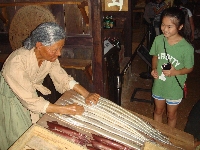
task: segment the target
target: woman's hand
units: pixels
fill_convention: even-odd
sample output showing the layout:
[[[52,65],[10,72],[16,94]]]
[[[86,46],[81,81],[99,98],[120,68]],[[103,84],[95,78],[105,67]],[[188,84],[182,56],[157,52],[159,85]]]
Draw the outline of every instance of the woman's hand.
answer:
[[[156,80],[158,77],[158,73],[156,69],[153,69],[151,73],[151,74]]]
[[[46,113],[57,113],[61,114],[74,115],[82,115],[84,111],[84,107],[77,104],[77,103],[65,105],[66,106],[53,104],[50,103],[47,108],[46,111]]]
[[[95,105],[97,104],[100,97],[100,95],[95,93],[89,93],[87,97],[85,99],[85,103],[88,105],[96,104]]]
[[[74,90],[80,94],[85,98],[85,103],[88,105],[97,104],[98,101],[100,96],[99,94],[93,93],[88,92],[85,88],[78,84],[77,84],[73,87],[73,91]]]
[[[64,106],[67,108],[63,110],[66,110],[66,114],[73,115],[82,115],[84,111],[84,107],[79,105],[77,103],[71,104]]]

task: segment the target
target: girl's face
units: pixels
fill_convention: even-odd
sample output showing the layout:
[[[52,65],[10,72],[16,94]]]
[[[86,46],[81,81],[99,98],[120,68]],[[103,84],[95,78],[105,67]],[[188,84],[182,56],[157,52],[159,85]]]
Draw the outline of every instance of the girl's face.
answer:
[[[65,40],[63,39],[61,40],[60,40],[56,42],[50,46],[46,46],[42,45],[42,43],[41,42],[37,42],[36,45],[36,47],[38,51],[39,52],[35,54],[39,57],[36,57],[40,60],[46,60],[52,62],[53,62],[59,57],[57,56],[61,56],[62,47],[64,46]]]
[[[179,30],[181,30],[183,26],[184,25],[182,25],[178,27],[177,26],[174,22],[177,22],[176,18],[165,16],[164,18],[163,16],[161,27],[161,31],[162,29],[163,35],[167,38],[175,37],[180,34],[178,34]]]

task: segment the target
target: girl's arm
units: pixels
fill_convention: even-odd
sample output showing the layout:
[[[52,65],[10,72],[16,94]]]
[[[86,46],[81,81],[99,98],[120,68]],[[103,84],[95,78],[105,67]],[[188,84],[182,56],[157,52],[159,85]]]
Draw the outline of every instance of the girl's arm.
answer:
[[[157,56],[153,56],[152,59],[152,70],[151,74],[155,79],[158,78],[157,68],[157,64],[158,58]]]
[[[155,56],[152,57],[152,70],[158,69],[157,68],[157,66],[158,56],[153,55]]]
[[[173,76],[178,75],[182,75],[187,74],[193,71],[193,67],[189,69],[185,68],[179,70],[175,70],[175,69],[172,65],[172,67],[170,71],[170,75]]]
[[[176,70],[172,65],[170,70],[163,70],[163,74],[166,76],[172,76],[181,75],[188,74],[193,71],[193,67],[189,69],[185,68],[178,70]]]

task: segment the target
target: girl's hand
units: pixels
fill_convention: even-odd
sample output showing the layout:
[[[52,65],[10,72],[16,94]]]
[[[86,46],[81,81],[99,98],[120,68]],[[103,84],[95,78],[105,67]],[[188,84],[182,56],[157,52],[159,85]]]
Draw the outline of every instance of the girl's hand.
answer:
[[[176,70],[171,64],[171,69],[169,70],[162,70],[164,75],[168,77],[175,76],[176,74]]]
[[[151,73],[151,74],[156,80],[158,78],[158,74],[156,69],[153,69]]]
[[[89,105],[95,104],[96,105],[100,97],[100,95],[95,93],[89,93],[87,97],[85,98],[85,102],[88,106]]]

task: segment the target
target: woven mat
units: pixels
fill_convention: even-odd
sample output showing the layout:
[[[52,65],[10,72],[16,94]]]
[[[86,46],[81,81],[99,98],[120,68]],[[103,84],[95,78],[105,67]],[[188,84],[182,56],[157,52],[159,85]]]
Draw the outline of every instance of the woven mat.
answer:
[[[36,28],[39,24],[46,22],[55,22],[55,19],[53,15],[48,9],[43,7],[44,6],[28,5],[30,6],[25,6],[19,9],[14,16],[11,22],[9,32],[9,39],[12,49],[12,50],[16,50],[16,49],[21,47],[22,46],[22,42],[29,36],[32,30]]]

